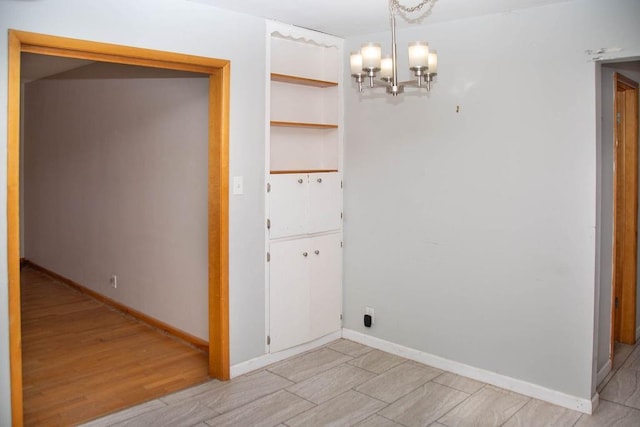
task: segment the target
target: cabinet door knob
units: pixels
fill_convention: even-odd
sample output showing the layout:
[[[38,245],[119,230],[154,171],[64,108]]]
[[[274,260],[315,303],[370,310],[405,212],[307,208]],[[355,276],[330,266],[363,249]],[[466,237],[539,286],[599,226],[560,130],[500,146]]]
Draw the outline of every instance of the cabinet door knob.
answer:
[[[298,183],[302,184],[303,183],[303,179],[301,177],[299,180],[298,178]]]
[[[322,178],[318,178],[317,181],[319,183],[323,182],[322,181]]]
[[[307,258],[308,254],[307,252],[303,252],[302,254],[305,258],[306,256]]]
[[[315,250],[314,253],[317,255],[319,255],[320,251],[319,250]]]

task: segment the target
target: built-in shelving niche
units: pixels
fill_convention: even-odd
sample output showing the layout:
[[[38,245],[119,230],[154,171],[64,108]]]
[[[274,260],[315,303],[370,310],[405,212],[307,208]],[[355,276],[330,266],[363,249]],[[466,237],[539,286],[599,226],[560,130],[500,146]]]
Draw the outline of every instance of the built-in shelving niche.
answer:
[[[270,169],[272,173],[283,173],[287,171],[302,171],[306,172],[339,171],[339,153],[340,145],[338,127],[339,120],[338,49],[298,40],[276,36],[272,36],[271,56],[270,127]]]

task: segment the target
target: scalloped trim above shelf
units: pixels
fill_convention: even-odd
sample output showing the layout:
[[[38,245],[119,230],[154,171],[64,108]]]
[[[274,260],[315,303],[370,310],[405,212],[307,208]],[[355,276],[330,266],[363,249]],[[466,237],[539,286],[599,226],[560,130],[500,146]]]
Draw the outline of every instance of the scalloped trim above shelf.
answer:
[[[300,28],[286,24],[277,23],[271,20],[270,25],[273,29],[269,32],[271,37],[299,42],[303,42],[308,44],[326,48],[333,48],[337,49],[342,40],[337,37],[330,35],[313,31],[313,36],[307,36],[300,34]],[[307,32],[310,30],[302,30]]]
[[[337,86],[339,84],[336,82],[326,81],[288,75],[283,74],[271,73],[271,81],[287,83],[313,87],[324,88]]]
[[[271,126],[280,127],[308,128],[319,129],[337,129],[339,125],[333,124],[307,123],[295,122],[277,121],[270,121]]]

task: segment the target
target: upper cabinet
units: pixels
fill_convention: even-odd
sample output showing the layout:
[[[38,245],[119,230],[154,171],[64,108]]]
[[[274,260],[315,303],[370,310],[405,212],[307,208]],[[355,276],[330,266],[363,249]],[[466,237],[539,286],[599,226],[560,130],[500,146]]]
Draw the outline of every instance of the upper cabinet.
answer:
[[[299,236],[340,230],[342,225],[342,182],[338,173],[314,173],[312,174],[285,174],[275,175],[271,177],[269,222],[270,226],[270,239],[274,239],[291,236]]]
[[[281,24],[271,23],[269,34],[270,66],[269,105],[269,169],[272,174],[283,173],[307,173],[337,171],[341,170],[342,131],[341,126],[342,118],[340,85],[342,78],[341,66],[342,62],[342,40],[331,36]]]

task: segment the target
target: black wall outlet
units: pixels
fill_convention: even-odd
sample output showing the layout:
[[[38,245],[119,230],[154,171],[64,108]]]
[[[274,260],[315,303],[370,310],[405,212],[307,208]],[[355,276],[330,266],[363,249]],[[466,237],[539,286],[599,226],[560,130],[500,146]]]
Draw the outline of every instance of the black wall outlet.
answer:
[[[367,327],[371,327],[372,323],[372,319],[371,315],[367,314],[365,314],[364,317],[364,326]]]

